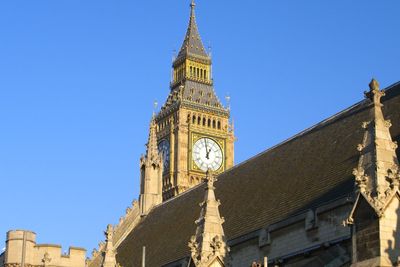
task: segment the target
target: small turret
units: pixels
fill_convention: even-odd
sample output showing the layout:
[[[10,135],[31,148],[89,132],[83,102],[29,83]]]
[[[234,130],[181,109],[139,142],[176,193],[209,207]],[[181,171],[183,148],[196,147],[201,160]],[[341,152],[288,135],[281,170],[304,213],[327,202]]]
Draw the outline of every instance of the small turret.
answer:
[[[147,145],[146,155],[141,157],[140,162],[141,183],[140,206],[141,214],[146,215],[152,207],[162,202],[162,184],[163,162],[161,153],[159,153],[157,143],[156,128],[157,126],[153,115],[151,123],[150,122],[149,139]]]

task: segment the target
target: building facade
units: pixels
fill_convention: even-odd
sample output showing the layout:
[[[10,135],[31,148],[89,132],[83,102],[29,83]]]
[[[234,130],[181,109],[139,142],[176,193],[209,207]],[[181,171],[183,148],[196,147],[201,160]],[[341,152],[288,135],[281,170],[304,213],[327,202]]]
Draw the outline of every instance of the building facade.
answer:
[[[6,250],[0,257],[0,267],[44,266],[71,267],[137,267],[235,266],[335,267],[346,266],[359,267],[398,266],[400,253],[400,195],[399,190],[400,178],[397,143],[400,139],[400,82],[381,90],[377,81],[372,80],[363,100],[308,129],[234,167],[234,134],[229,107],[223,107],[213,88],[211,56],[203,46],[196,22],[194,1],[191,2],[188,28],[181,49],[173,62],[169,97],[158,112],[151,117],[146,153],[140,158],[140,201],[134,201],[117,225],[107,225],[104,242],[92,251],[90,258],[85,261],[85,250],[71,247],[69,255],[62,255],[59,245],[36,245],[34,232],[18,230],[8,232]]]

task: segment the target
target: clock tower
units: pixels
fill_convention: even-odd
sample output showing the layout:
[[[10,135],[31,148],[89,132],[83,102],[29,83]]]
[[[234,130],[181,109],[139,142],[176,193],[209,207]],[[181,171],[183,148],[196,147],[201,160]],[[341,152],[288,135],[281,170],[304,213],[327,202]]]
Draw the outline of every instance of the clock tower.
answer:
[[[230,112],[229,107],[225,108],[221,103],[214,91],[212,73],[212,63],[211,56],[205,49],[199,34],[195,14],[195,4],[193,0],[190,5],[191,10],[188,28],[181,48],[172,65],[172,75],[169,94],[160,111],[153,117],[152,122],[155,128],[158,151],[162,160],[162,174],[157,178],[161,183],[162,198],[164,201],[181,193],[202,181],[205,177],[205,172],[209,169],[218,174],[233,166],[234,162],[234,137],[233,128],[230,122]]]

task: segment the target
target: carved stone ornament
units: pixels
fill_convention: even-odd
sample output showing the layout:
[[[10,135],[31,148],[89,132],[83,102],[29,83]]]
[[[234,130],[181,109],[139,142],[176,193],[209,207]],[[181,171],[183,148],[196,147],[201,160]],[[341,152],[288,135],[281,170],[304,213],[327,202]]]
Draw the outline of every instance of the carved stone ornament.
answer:
[[[360,152],[366,147],[362,144],[358,144],[357,146],[357,150]]]
[[[362,167],[357,168],[353,169],[353,175],[355,176],[355,180],[356,184],[361,192],[366,192],[366,188],[368,180],[368,176],[364,174],[366,173]]]
[[[399,187],[400,181],[400,173],[397,166],[394,166],[388,170],[388,173],[387,178],[390,183],[391,187],[392,188],[394,189]]]
[[[193,235],[190,240],[188,244],[189,248],[190,248],[191,254],[193,258],[197,258],[198,250],[198,245],[196,241],[196,237]]]
[[[48,265],[51,261],[51,260],[50,256],[48,252],[45,252],[45,253],[42,260],[44,266],[48,266]]]
[[[92,258],[95,258],[99,253],[97,249],[95,247],[92,251],[91,256],[92,254]]]
[[[222,246],[222,242],[220,237],[219,236],[215,236],[212,240],[211,244],[210,242],[210,247],[212,248],[214,255],[220,250]]]
[[[112,240],[113,236],[113,226],[110,224],[107,225],[107,229],[104,233],[106,238],[106,241]]]

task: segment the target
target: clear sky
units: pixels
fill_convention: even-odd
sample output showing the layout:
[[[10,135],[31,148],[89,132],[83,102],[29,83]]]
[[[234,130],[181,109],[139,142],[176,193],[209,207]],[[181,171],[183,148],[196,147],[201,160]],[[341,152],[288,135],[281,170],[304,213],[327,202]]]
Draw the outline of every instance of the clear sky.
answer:
[[[29,229],[38,233],[38,242],[62,244],[65,251],[69,245],[86,247],[89,253],[103,238],[103,231],[108,223],[116,223],[139,192],[139,157],[145,150],[153,101],[164,102],[169,91],[169,85],[172,51],[180,48],[187,27],[189,12],[189,0],[130,1],[126,0],[1,0],[0,8],[0,244],[4,244],[6,231],[10,229]],[[230,94],[237,141],[234,149],[237,164],[361,100],[371,78],[376,77],[383,88],[400,80],[400,1],[339,0],[333,1],[310,0],[256,1],[215,1],[197,0],[197,21],[204,44],[212,46],[215,89],[220,98]]]

